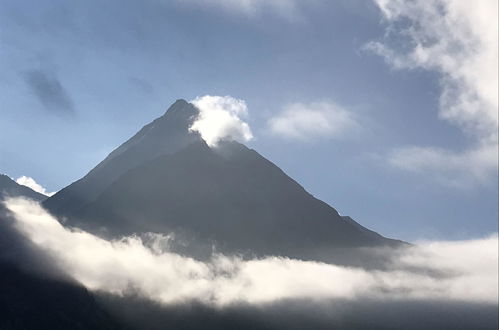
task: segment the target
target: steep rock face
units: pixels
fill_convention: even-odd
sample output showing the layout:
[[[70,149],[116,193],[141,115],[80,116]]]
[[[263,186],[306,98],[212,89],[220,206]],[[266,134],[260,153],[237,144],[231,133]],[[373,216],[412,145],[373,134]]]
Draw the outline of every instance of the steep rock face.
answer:
[[[300,258],[326,260],[321,256],[330,254],[335,250],[400,244],[361,226],[351,219],[342,218],[335,209],[315,198],[275,165],[256,152],[237,142],[226,141],[211,149],[196,133],[189,132],[188,128],[197,112],[193,106],[183,101],[177,101],[164,116],[147,125],[131,139],[114,151],[84,178],[64,189],[43,204],[56,214],[66,216],[69,224],[113,237],[143,232],[175,233],[184,240],[190,241],[189,247],[178,248],[189,254],[209,254],[213,245],[222,252],[233,253],[251,253],[259,255],[281,255]]]

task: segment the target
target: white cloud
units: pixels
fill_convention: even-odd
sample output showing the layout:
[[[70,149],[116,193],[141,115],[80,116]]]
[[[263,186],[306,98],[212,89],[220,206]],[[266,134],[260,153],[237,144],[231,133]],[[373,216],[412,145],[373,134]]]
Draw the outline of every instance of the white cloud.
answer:
[[[244,100],[237,99],[229,96],[214,96],[206,95],[189,101],[199,109],[199,115],[189,129],[192,131],[197,131],[210,147],[216,147],[221,140],[234,140],[244,142],[251,140],[253,136],[249,125],[240,118],[247,117],[247,106]]]
[[[308,104],[298,103],[291,104],[285,107],[282,112],[269,119],[268,126],[271,132],[276,135],[286,138],[304,141],[308,141],[323,138],[338,138],[343,137],[358,129],[359,125],[355,116],[352,112],[346,110],[331,102],[317,102]]]
[[[51,196],[55,194],[57,192],[47,192],[45,188],[36,182],[33,178],[25,176],[22,176],[16,179],[16,183],[30,188],[35,191],[39,193],[47,196]]]
[[[100,290],[124,296],[130,290],[152,300],[165,304],[193,301],[197,301],[216,306],[223,306],[241,302],[256,304],[278,301],[284,299],[310,299],[316,301],[342,299],[379,299],[383,300],[414,299],[449,300],[498,304],[498,241],[497,234],[482,240],[451,242],[429,242],[405,249],[395,260],[389,269],[368,271],[360,268],[343,267],[331,264],[274,257],[248,260],[218,255],[208,262],[202,262],[159,249],[157,243],[153,249],[136,237],[129,237],[119,240],[109,241],[79,230],[66,228],[34,202],[19,198],[6,200],[5,206],[14,214],[16,228],[42,251],[48,253],[68,274],[91,290]]]
[[[441,89],[439,105],[439,117],[461,128],[465,134],[470,137],[474,147],[459,154],[447,151],[440,152],[435,148],[408,148],[409,152],[423,151],[422,155],[413,155],[409,158],[418,163],[411,167],[429,170],[437,170],[442,166],[455,168],[457,177],[473,165],[473,176],[477,177],[476,171],[482,172],[478,177],[494,178],[497,173],[498,117],[498,2],[494,0],[470,1],[436,0],[423,1],[375,0],[389,25],[383,42],[371,42],[365,47],[384,57],[386,61],[396,69],[414,69],[419,68],[439,72]],[[462,160],[460,168],[456,165],[457,157]],[[495,165],[491,166],[490,159],[495,159]],[[433,157],[427,157],[430,149]],[[432,166],[438,158],[438,166]],[[491,153],[482,158],[484,152]],[[430,161],[422,167],[424,160]],[[405,166],[410,159],[406,157]],[[392,163],[401,163],[396,160]],[[480,158],[467,158],[475,156]]]

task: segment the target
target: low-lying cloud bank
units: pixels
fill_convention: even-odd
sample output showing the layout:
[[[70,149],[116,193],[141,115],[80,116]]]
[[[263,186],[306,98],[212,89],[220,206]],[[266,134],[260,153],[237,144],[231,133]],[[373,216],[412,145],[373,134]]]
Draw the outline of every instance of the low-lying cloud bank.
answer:
[[[214,256],[210,262],[202,262],[161,249],[163,237],[159,236],[148,243],[137,237],[127,237],[120,240],[108,241],[81,230],[65,228],[36,202],[18,198],[6,200],[5,206],[13,214],[15,228],[34,245],[45,252],[72,277],[90,289],[120,295],[131,293],[165,305],[187,302],[199,302],[216,308],[241,303],[253,305],[291,300],[333,301],[337,299],[350,301],[370,299],[387,301],[410,300],[450,301],[498,305],[498,238],[496,234],[484,239],[452,242],[426,242],[407,248],[394,259],[389,269],[369,271],[359,268],[344,267],[331,264],[274,257],[248,260],[220,255]]]

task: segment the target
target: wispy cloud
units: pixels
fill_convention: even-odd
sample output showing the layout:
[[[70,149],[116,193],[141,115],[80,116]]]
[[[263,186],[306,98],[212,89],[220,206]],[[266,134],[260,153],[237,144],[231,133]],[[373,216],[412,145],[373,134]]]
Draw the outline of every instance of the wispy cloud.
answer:
[[[274,0],[270,1],[264,0],[240,0],[236,1],[230,0],[182,0],[177,2],[187,5],[213,8],[223,10],[227,12],[245,15],[245,16],[254,17],[263,13],[267,13],[269,12],[290,20],[294,20],[300,17],[300,10],[301,1],[293,0]],[[307,5],[310,5],[310,2],[314,2],[317,0],[311,0]]]
[[[130,290],[144,297],[163,304],[172,304],[193,301],[221,307],[241,302],[256,305],[291,299],[308,299],[316,301],[375,299],[381,301],[396,301],[400,299],[459,301],[498,304],[498,242],[497,233],[487,239],[452,242],[428,242],[404,249],[387,269],[370,271],[360,268],[343,267],[338,265],[276,257],[248,260],[216,254],[210,262],[199,261],[164,250],[152,248],[137,237],[126,237],[120,240],[109,241],[80,230],[66,228],[36,203],[22,199],[8,199],[5,205],[13,213],[15,228],[40,250],[49,254],[68,274],[91,290],[99,290],[125,296]]]
[[[199,109],[199,114],[189,129],[198,132],[205,141],[211,147],[216,147],[221,140],[235,140],[243,142],[250,141],[253,137],[251,130],[248,124],[241,119],[248,116],[247,106],[244,100],[237,99],[230,96],[214,96],[206,95],[189,101]]]
[[[477,183],[486,185],[491,183],[491,177],[497,169],[497,147],[493,145],[484,145],[484,146],[459,152],[455,152],[440,148],[432,147],[407,147],[393,150],[389,153],[388,158],[389,163],[398,168],[414,172],[418,172],[433,173],[442,184],[449,185],[460,188],[468,187]]]
[[[45,188],[38,183],[32,178],[27,176],[22,176],[16,179],[16,183],[30,188],[35,191],[39,193],[47,196],[51,196],[55,194],[57,192],[47,192]]]
[[[295,103],[285,106],[281,112],[268,120],[268,127],[274,135],[287,139],[306,141],[313,141],[319,139],[343,138],[352,134],[360,128],[357,117],[354,113],[331,102],[317,102],[307,104],[299,103]]]
[[[72,114],[74,111],[74,105],[69,94],[58,78],[52,73],[41,70],[30,70],[23,74],[24,79],[32,92],[47,110],[59,114]]]
[[[367,49],[383,57],[389,65],[396,69],[421,69],[434,71],[440,74],[441,89],[439,111],[440,118],[458,126],[470,139],[473,145],[471,149],[458,152],[439,149],[430,146],[401,148],[393,153],[391,164],[407,169],[418,170],[427,173],[433,173],[442,178],[440,169],[444,168],[453,172],[455,177],[450,178],[450,172],[445,173],[452,181],[485,182],[484,177],[492,179],[497,175],[498,117],[498,51],[497,47],[498,33],[498,3],[494,0],[486,0],[478,2],[444,0],[416,1],[385,0],[375,0],[388,26],[383,40],[370,42],[366,45]],[[462,176],[467,171],[471,174],[467,179]]]

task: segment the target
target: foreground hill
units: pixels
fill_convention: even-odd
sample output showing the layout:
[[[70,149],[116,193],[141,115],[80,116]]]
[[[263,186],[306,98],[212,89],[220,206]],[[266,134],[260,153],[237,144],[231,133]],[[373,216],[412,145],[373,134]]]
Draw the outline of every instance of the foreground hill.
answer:
[[[49,257],[24,238],[11,226],[12,220],[9,213],[2,203],[2,199],[6,197],[22,197],[40,201],[47,197],[35,192],[27,187],[19,185],[7,176],[1,175],[0,182],[0,329],[5,330],[32,329],[42,330],[67,329],[109,330],[125,328],[112,318],[97,302],[92,294],[82,286],[65,276],[63,271],[57,268]]]

